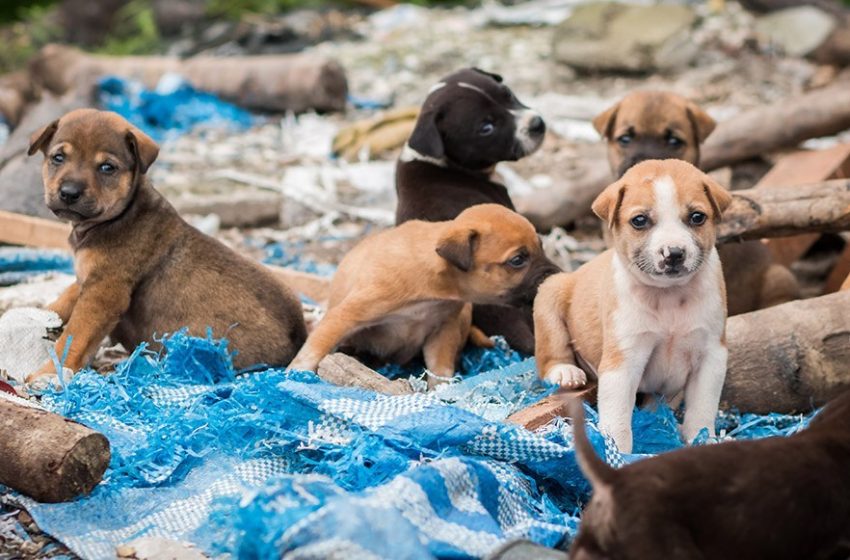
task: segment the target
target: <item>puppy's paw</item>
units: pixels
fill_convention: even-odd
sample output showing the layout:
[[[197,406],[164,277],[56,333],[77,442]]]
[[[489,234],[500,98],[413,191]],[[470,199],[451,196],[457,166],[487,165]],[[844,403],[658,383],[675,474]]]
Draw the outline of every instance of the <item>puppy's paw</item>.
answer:
[[[53,362],[48,362],[37,371],[32,373],[26,377],[25,383],[31,388],[37,390],[44,390],[50,387],[61,387],[62,383],[55,371],[56,369]],[[69,382],[74,376],[74,372],[71,368],[62,367],[62,381],[65,383]]]
[[[303,353],[299,352],[286,368],[286,371],[306,371],[317,372],[318,366],[321,360]]]
[[[543,379],[547,381],[568,389],[576,389],[585,386],[587,382],[587,378],[585,372],[577,366],[570,364],[557,364],[548,370]]]

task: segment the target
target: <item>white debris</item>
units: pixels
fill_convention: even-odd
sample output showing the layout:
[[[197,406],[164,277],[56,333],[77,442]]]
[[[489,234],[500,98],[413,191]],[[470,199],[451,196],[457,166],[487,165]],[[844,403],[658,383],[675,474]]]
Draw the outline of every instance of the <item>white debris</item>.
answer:
[[[42,309],[28,307],[9,309],[0,318],[0,371],[5,371],[9,378],[22,383],[27,375],[37,370],[51,358],[50,351],[54,344],[48,337],[49,331],[62,327],[62,321],[56,313]]]

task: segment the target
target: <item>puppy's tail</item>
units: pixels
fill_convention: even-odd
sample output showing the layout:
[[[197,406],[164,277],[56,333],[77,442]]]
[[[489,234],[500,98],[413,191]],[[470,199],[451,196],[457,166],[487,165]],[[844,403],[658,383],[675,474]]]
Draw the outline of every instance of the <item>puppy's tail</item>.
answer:
[[[582,399],[576,398],[569,403],[569,409],[573,422],[574,443],[579,467],[594,488],[611,485],[617,474],[616,470],[603,461],[596,453],[587,436]]]

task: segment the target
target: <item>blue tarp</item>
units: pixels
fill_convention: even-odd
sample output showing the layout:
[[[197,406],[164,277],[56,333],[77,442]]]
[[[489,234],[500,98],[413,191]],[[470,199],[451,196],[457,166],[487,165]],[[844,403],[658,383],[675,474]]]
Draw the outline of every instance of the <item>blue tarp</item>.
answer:
[[[254,117],[247,111],[220,99],[212,94],[198,90],[177,75],[165,75],[155,90],[147,90],[138,82],[117,77],[103,77],[99,83],[99,100],[104,109],[116,112],[159,142],[173,138],[185,133],[200,125],[235,131],[243,130],[255,123]]]
[[[69,253],[61,251],[52,251],[37,249],[30,249],[15,247],[0,247],[0,286],[12,285],[34,276],[48,272],[58,272],[70,274],[74,273],[72,257]]]
[[[233,371],[225,341],[187,337],[180,332],[166,340],[163,355],[140,348],[109,377],[82,371],[63,389],[43,395],[46,407],[102,431],[112,443],[112,462],[104,480],[91,495],[68,504],[39,504],[20,498],[41,527],[87,559],[113,558],[115,545],[140,536],[165,536],[194,542],[211,554],[229,553],[240,558],[279,558],[282,552],[298,552],[297,557],[322,558],[334,552],[353,558],[478,558],[508,540],[523,537],[550,546],[571,538],[577,530],[579,509],[589,490],[574,461],[570,427],[562,421],[537,434],[503,421],[508,414],[535,401],[553,389],[537,382],[533,361],[501,348],[466,356],[470,376],[436,393],[389,396],[326,384],[313,374],[269,369],[242,375]],[[611,464],[619,464],[680,446],[673,412],[662,405],[656,412],[635,411],[636,455],[621,456],[595,431],[596,414],[588,407],[592,441]],[[802,416],[738,416],[720,419],[727,430],[742,426],[736,437],[743,438],[791,433],[806,424]]]

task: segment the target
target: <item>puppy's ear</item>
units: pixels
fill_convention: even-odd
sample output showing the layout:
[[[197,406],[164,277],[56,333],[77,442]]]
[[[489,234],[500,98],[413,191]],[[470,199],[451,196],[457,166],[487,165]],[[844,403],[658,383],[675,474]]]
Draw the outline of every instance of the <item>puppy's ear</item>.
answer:
[[[717,122],[695,103],[688,101],[686,105],[686,111],[694,131],[698,143],[703,143],[716,127]]]
[[[593,126],[602,137],[609,140],[613,137],[613,129],[620,103],[616,104],[595,117],[592,122]]]
[[[46,153],[46,149],[58,129],[59,123],[59,118],[51,123],[34,132],[31,136],[27,155],[31,156],[40,150],[44,153]]]
[[[418,153],[431,158],[440,159],[444,158],[444,148],[442,139],[437,126],[437,112],[434,110],[425,110],[418,118],[414,129],[408,141],[408,145]]]
[[[488,72],[483,70],[476,67],[474,67],[471,69],[479,73],[490,77],[496,81],[496,82],[501,83],[503,82],[503,77],[500,75],[493,73]]]
[[[703,189],[708,199],[714,213],[713,220],[718,223],[721,220],[723,211],[725,211],[732,202],[732,196],[729,191],[706,174],[703,180]]]
[[[592,204],[592,210],[597,216],[608,224],[609,229],[613,229],[617,221],[622,204],[626,188],[625,182],[622,179],[610,185],[596,198]]]
[[[134,127],[126,132],[126,141],[134,157],[136,173],[140,175],[145,174],[150,166],[157,158],[159,149],[156,143],[147,135]]]
[[[466,228],[461,228],[449,232],[439,240],[436,249],[437,254],[462,271],[467,272],[472,268],[474,261],[474,254],[479,235],[477,231]]]

